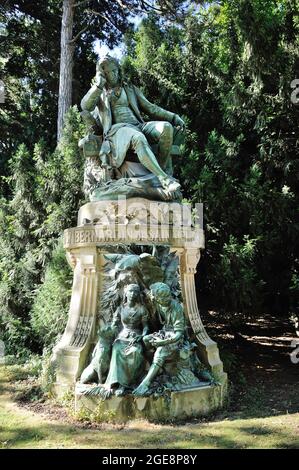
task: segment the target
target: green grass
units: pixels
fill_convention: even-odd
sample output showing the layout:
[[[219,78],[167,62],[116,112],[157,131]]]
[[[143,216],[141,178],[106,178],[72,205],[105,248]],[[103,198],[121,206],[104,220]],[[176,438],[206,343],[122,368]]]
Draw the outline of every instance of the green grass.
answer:
[[[150,448],[161,449],[174,448],[178,449],[211,448],[299,448],[299,414],[282,414],[274,416],[247,418],[243,412],[234,413],[228,412],[223,412],[219,420],[210,422],[199,422],[176,426],[151,424],[145,421],[134,421],[123,427],[106,424],[98,429],[88,429],[77,426],[76,423],[55,420],[18,406],[12,399],[12,392],[14,388],[14,375],[9,366],[0,366],[0,448],[124,448]]]

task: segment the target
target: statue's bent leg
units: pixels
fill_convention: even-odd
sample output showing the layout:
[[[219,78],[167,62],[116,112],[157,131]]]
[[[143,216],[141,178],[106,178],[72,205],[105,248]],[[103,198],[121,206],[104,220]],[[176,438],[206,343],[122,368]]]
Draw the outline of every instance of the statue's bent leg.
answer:
[[[131,142],[132,146],[138,157],[141,163],[152,173],[158,177],[166,178],[167,176],[166,174],[160,166],[156,158],[149,145],[145,136],[141,133],[136,133],[132,138]]]
[[[146,376],[142,381],[140,385],[134,390],[133,395],[140,396],[145,395],[148,391],[150,385],[154,379],[159,373],[161,371],[164,364],[165,360],[168,355],[166,347],[158,347],[154,355],[153,362]]]
[[[151,141],[158,143],[158,157],[159,163],[163,170],[170,174],[168,170],[172,168],[171,159],[171,155],[170,155],[173,142],[173,126],[169,122],[165,121],[152,121],[147,123],[146,123],[142,130],[151,143]]]
[[[167,175],[161,167],[158,162],[147,141],[145,136],[141,133],[136,133],[132,138],[131,143],[132,147],[136,153],[140,162],[152,173],[157,176],[161,183],[164,188],[168,190],[175,191],[180,190],[180,185]]]

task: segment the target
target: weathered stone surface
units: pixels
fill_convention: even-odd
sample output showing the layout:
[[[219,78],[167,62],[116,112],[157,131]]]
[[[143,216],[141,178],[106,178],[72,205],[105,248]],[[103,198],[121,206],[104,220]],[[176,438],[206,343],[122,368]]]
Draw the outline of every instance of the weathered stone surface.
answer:
[[[203,386],[199,388],[189,389],[171,393],[169,397],[145,397],[135,398],[131,395],[124,397],[118,397],[114,396],[107,400],[101,400],[101,398],[96,396],[86,396],[79,392],[76,393],[76,410],[77,412],[83,409],[93,412],[100,406],[102,413],[109,412],[113,420],[120,423],[135,419],[145,419],[157,421],[161,421],[184,420],[208,415],[214,411],[223,407],[227,393],[227,379],[224,377],[221,384],[210,386]]]
[[[90,223],[97,225],[123,224],[127,221],[135,224],[148,225],[164,225],[190,227],[192,226],[190,215],[190,204],[184,204],[176,202],[163,202],[150,200],[138,197],[125,199],[120,196],[118,200],[102,201],[91,202],[87,203],[81,207],[78,213],[78,227]]]

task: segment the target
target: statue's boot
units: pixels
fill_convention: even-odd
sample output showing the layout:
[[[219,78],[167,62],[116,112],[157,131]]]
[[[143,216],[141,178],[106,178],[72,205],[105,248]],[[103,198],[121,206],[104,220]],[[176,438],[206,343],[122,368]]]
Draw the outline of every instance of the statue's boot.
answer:
[[[181,186],[180,184],[175,178],[171,177],[166,177],[168,178],[159,178],[160,181],[163,188],[168,192],[173,193],[181,190]]]
[[[142,383],[132,392],[134,396],[138,397],[147,396],[149,393],[149,385],[144,383]]]

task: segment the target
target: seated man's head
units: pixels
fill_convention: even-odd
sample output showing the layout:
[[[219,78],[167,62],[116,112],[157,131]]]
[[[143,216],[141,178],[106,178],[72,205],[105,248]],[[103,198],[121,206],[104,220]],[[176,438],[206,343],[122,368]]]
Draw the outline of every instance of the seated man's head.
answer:
[[[168,285],[164,283],[160,282],[158,282],[151,285],[150,288],[152,296],[156,302],[162,306],[166,306],[169,305],[172,299],[171,291]]]
[[[107,55],[102,59],[100,59],[97,63],[97,73],[99,73],[105,77],[106,78],[108,87],[114,87],[120,84],[121,82],[121,71],[119,63],[116,59],[108,55]]]

